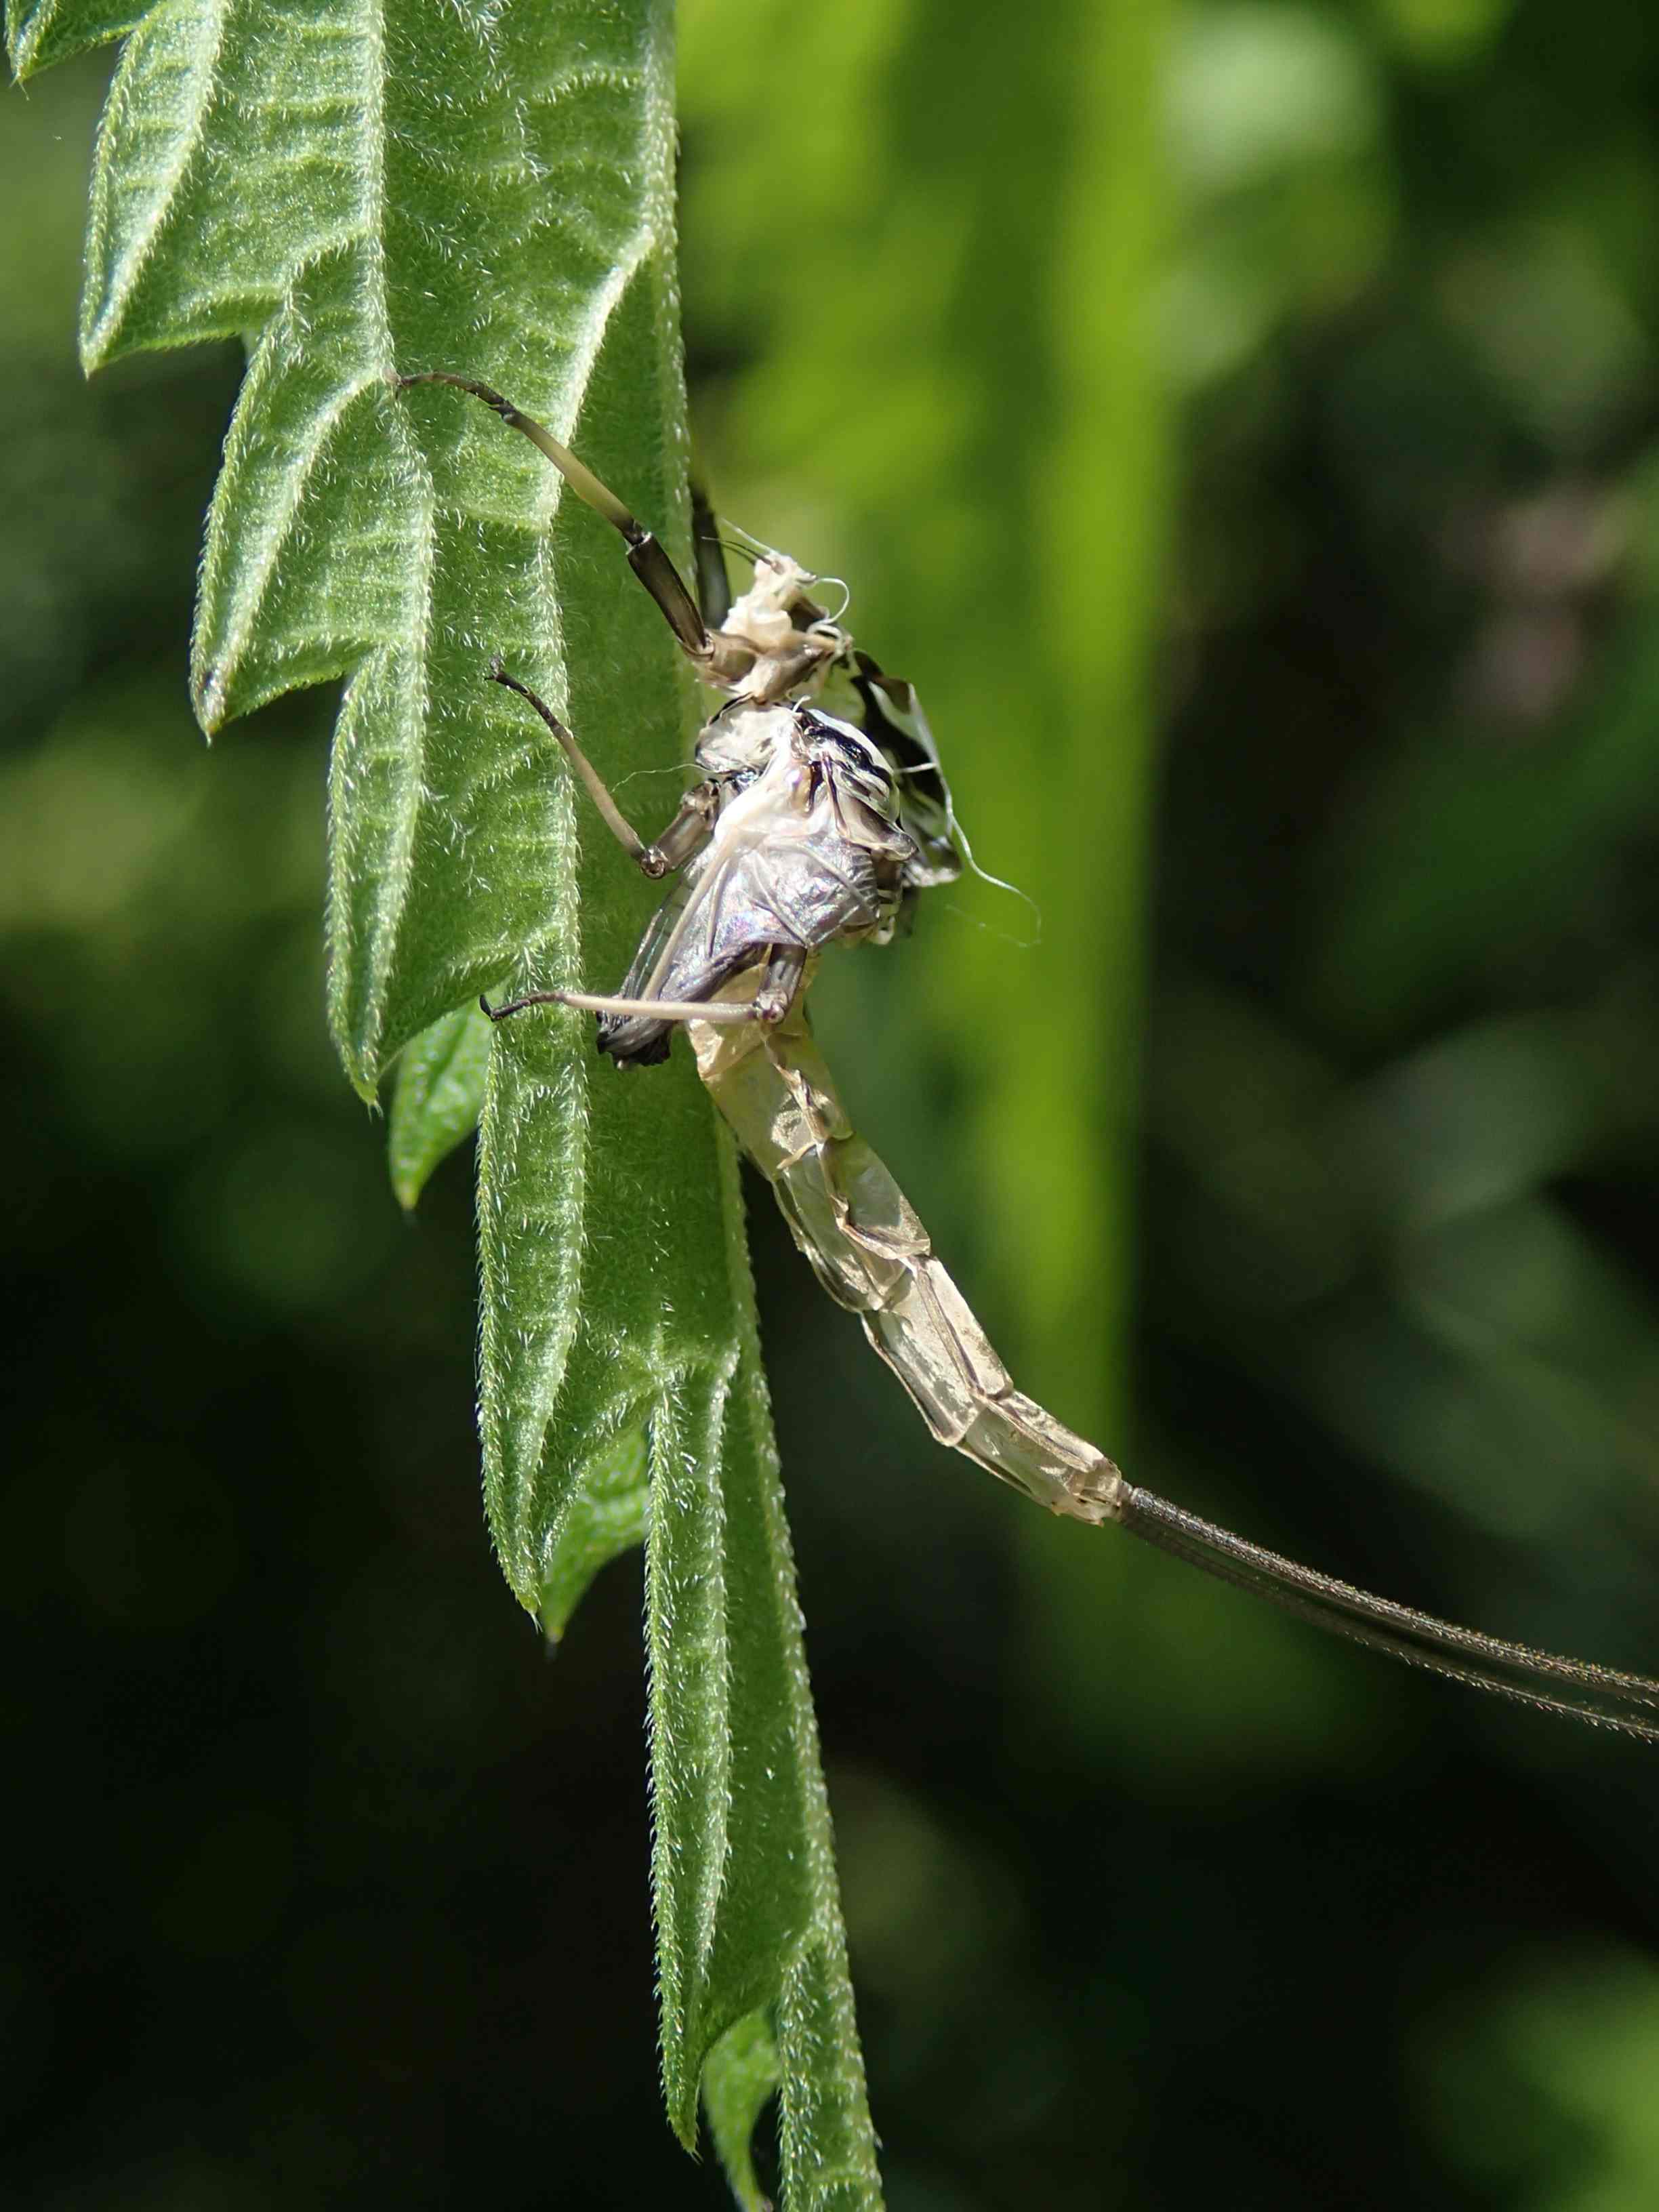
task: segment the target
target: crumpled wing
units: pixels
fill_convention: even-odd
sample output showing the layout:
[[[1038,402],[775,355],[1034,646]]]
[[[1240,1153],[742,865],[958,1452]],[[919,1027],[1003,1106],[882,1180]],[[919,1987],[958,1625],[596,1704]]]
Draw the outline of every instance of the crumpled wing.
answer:
[[[913,685],[905,679],[887,675],[866,653],[854,653],[855,672],[849,678],[862,703],[862,729],[881,749],[893,768],[901,824],[915,842],[918,854],[905,868],[906,886],[918,890],[951,882],[960,876],[964,862],[951,795],[932,733]]]
[[[619,993],[620,996],[703,1002],[744,970],[760,964],[774,947],[797,945],[811,954],[840,937],[877,930],[893,901],[883,898],[875,858],[841,836],[828,805],[821,809],[823,833],[805,839],[772,840],[722,853],[718,836],[695,875],[675,885],[649,924]],[[674,1024],[642,1016],[599,1017],[598,1048],[623,1065],[651,1064],[665,1058]]]

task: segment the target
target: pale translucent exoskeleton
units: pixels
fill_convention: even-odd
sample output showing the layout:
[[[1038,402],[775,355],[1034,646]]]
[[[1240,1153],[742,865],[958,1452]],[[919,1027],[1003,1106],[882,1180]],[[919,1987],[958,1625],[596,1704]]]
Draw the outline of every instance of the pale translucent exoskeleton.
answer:
[[[440,371],[400,380],[449,385],[475,396],[538,446],[582,499],[623,535],[628,558],[702,681],[726,696],[699,734],[696,781],[665,831],[648,845],[631,827],[576,739],[544,703],[498,664],[490,673],[540,714],[618,842],[647,877],[675,877],[616,994],[543,990],[486,1010],[497,1021],[545,1003],[588,1009],[598,1016],[598,1048],[624,1066],[661,1061],[684,1026],[702,1079],[744,1152],[771,1185],[793,1237],[832,1298],[857,1315],[872,1346],[902,1382],[936,1438],[1053,1511],[1089,1523],[1114,1522],[1215,1575],[1393,1656],[1533,1705],[1659,1741],[1659,1683],[1485,1636],[1362,1591],[1251,1544],[1128,1481],[1109,1457],[1018,1390],[890,1173],[851,1127],[809,1028],[805,1000],[820,953],[831,944],[887,943],[915,893],[957,877],[967,854],[936,747],[911,685],[884,672],[813,595],[818,580],[787,556],[744,542],[755,562],[750,589],[732,600],[714,520],[699,503],[694,511],[700,605],[653,534],[550,433],[486,386]]]

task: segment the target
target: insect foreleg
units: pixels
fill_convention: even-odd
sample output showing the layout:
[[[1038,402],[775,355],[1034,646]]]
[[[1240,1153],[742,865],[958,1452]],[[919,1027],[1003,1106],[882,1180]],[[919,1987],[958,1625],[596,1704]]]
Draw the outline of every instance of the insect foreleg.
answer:
[[[619,498],[544,427],[488,385],[447,372],[427,371],[398,378],[398,390],[434,383],[455,388],[475,397],[497,414],[505,424],[524,434],[558,470],[580,497],[617,529],[626,541],[628,562],[660,610],[685,653],[701,666],[709,659],[712,644],[702,616],[666,552],[653,533],[645,528]]]
[[[731,610],[732,599],[730,583],[713,508],[702,485],[694,479],[691,487],[692,530],[699,600],[705,624],[711,632],[720,629]]]
[[[610,791],[570,731],[532,690],[507,672],[499,659],[490,666],[489,678],[526,700],[539,715],[559,744],[573,769],[587,791],[603,820],[630,858],[648,878],[658,879],[683,866],[708,837],[714,813],[714,797],[706,784],[688,793],[674,819],[653,842],[647,845],[622,813]]]

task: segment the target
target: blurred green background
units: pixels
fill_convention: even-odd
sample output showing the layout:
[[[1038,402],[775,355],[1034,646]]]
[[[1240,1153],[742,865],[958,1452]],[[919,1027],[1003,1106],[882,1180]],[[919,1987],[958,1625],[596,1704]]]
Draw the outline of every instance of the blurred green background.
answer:
[[[1658,1672],[1659,1152],[1659,17],[1636,0],[1437,0],[993,11],[927,0],[849,0],[810,21],[774,0],[686,0],[684,276],[694,414],[726,511],[854,588],[854,624],[926,697],[981,858],[1042,910],[977,885],[938,896],[908,945],[825,970],[817,1018],[851,1098],[1022,1376],[1153,1487],[1366,1585],[1547,1645]],[[0,310],[11,374],[0,471],[0,874],[11,1304],[6,1659],[15,1854],[1,1971],[7,2200],[56,2208],[720,2203],[661,2122],[654,2075],[635,1564],[609,1571],[550,1666],[491,1565],[476,1497],[469,1177],[452,1162],[407,1224],[324,1036],[319,922],[327,698],[289,702],[204,754],[185,702],[185,649],[199,526],[239,368],[231,351],[129,362],[82,388],[72,337],[88,149],[105,72],[77,63],[8,98],[0,142]],[[894,2207],[1464,2206],[1632,2212],[1659,2202],[1659,1768],[1653,1755],[1417,1680],[1112,1539],[1054,1528],[927,1443],[851,1323],[823,1304],[761,1195],[753,1234],[877,2112]]]

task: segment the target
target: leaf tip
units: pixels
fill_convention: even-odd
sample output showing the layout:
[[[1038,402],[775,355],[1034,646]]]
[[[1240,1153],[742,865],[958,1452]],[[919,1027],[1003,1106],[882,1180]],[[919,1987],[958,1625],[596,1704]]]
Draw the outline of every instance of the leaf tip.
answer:
[[[83,374],[89,378],[129,347],[122,347],[123,318],[120,301],[112,299],[99,267],[90,259],[90,246],[86,283],[82,299],[76,348]]]
[[[702,2163],[698,2108],[698,2094],[696,2084],[692,2084],[688,2094],[678,2086],[665,2082],[665,2103],[671,2129],[681,2146],[696,2162]]]
[[[353,1040],[341,1032],[337,1026],[335,1030],[335,1042],[347,1079],[373,1117],[380,1115],[382,1110],[379,1096],[380,1069],[368,1056],[358,1051]]]
[[[198,722],[210,742],[228,719],[225,672],[216,665],[205,665],[192,671],[191,684],[191,699]]]
[[[341,981],[339,969],[331,954],[330,965],[329,1016],[331,1033],[347,1079],[372,1114],[378,1116],[383,1112],[379,1089],[386,1067],[379,1050],[379,1025],[368,1026],[367,1034],[356,1018],[355,1006]]]
[[[542,1635],[545,1657],[550,1662],[558,1656],[566,1632],[581,1592],[574,1595],[556,1577],[542,1586],[537,1602],[530,1608]]]
[[[45,9],[30,15],[21,4],[9,4],[6,12],[6,30],[14,84],[21,87],[35,71],[45,18]]]

